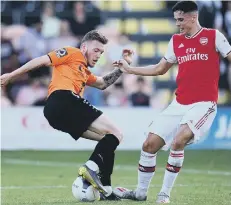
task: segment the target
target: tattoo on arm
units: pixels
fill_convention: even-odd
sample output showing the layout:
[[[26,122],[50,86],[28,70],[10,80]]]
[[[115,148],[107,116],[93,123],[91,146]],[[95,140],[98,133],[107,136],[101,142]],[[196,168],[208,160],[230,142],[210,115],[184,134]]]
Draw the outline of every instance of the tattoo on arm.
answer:
[[[104,83],[105,83],[102,89],[105,89],[111,85],[115,82],[116,82],[116,81],[122,74],[123,73],[120,69],[116,68],[116,69],[112,71],[112,72],[108,74],[103,77]]]

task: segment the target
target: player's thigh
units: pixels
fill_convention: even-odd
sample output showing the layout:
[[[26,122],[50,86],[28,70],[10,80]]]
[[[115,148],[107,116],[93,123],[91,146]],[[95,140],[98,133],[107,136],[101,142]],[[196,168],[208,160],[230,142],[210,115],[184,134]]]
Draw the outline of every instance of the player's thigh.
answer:
[[[88,128],[88,130],[95,132],[101,135],[109,134],[113,134],[114,135],[121,141],[123,137],[122,133],[116,125],[104,114],[102,114],[96,119],[92,123]]]
[[[173,138],[180,124],[180,122],[184,114],[184,110],[180,104],[174,99],[171,104],[154,118],[153,122],[149,125],[148,129],[148,133],[152,133],[162,138],[165,142],[165,144],[168,144]]]
[[[164,149],[168,149],[168,148],[171,144],[174,137],[179,127],[180,122],[182,118],[182,116],[180,115],[174,115],[163,113],[165,114],[160,113],[151,124],[148,128],[147,132],[150,133],[152,133],[160,137],[164,140],[165,144]]]
[[[183,150],[185,146],[188,142],[190,142],[191,139],[193,139],[194,135],[190,128],[189,128],[188,124],[181,124],[175,136],[171,145],[171,149],[176,151],[177,150]]]
[[[193,134],[193,135],[190,136],[188,131],[186,130],[180,134],[177,135],[177,139],[182,140],[191,141],[189,140],[197,141],[209,130],[215,118],[217,111],[217,105],[213,102],[199,102],[201,103],[196,103],[196,105],[185,114],[180,123],[182,125],[187,124]]]
[[[92,131],[88,130],[86,131],[82,134],[82,138],[88,139],[96,141],[100,141],[104,136],[105,135],[101,135]]]

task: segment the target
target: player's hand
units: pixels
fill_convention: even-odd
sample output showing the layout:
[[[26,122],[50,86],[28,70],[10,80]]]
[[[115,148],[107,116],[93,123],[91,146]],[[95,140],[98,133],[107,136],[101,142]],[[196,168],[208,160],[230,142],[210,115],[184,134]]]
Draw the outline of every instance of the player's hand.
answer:
[[[119,68],[122,72],[129,73],[130,67],[130,66],[127,62],[126,60],[122,59],[121,60],[114,62],[113,65],[118,66],[116,67],[120,67]]]
[[[119,67],[121,71],[125,72],[123,73],[128,73],[128,70],[124,69],[123,67],[123,63],[125,60],[126,64],[124,62],[125,67],[126,65],[128,66],[132,63],[132,59],[134,54],[134,51],[130,49],[124,49],[122,53],[122,56],[124,61],[120,63],[120,61],[115,61],[113,64],[114,67]]]
[[[130,49],[124,49],[122,53],[122,56],[125,61],[126,59],[126,62],[130,65],[132,63],[132,59],[134,54],[134,51]]]
[[[7,74],[4,74],[0,76],[1,82],[1,87],[6,86],[10,81],[12,77],[11,77],[10,73],[5,73]]]

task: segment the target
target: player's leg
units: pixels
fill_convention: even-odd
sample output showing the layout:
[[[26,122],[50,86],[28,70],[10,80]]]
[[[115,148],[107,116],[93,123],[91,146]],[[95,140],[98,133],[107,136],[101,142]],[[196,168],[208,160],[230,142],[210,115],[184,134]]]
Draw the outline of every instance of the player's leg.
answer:
[[[136,198],[141,200],[142,199],[146,199],[147,194],[149,186],[153,177],[155,173],[156,163],[157,152],[165,145],[165,141],[158,135],[151,132],[149,132],[148,136],[144,143],[143,144],[140,156],[138,167],[138,180],[137,187],[135,192],[136,194]]]
[[[163,183],[161,190],[157,197],[157,203],[169,203],[170,193],[174,183],[181,168],[183,164],[184,158],[184,146],[189,140],[193,138],[193,134],[189,128],[187,124],[185,125],[181,125],[172,145],[171,148],[166,167]]]
[[[117,128],[111,120],[112,119],[108,118],[105,114],[102,114],[96,119],[92,122],[88,128],[88,130],[92,131],[93,132],[98,133],[100,135],[111,134],[115,135],[118,140],[121,141],[123,138],[122,132]]]
[[[157,202],[161,203],[165,203],[169,201],[170,193],[173,187],[175,181],[183,164],[184,158],[184,148],[190,141],[197,140],[207,131],[209,130],[216,115],[216,105],[211,102],[206,102],[202,103],[199,103],[187,112],[180,123],[181,125],[176,135],[172,144],[168,161],[165,172],[162,188],[158,196]]]
[[[102,132],[100,133],[102,134],[99,134],[95,132],[88,130],[87,131],[83,133],[82,137],[86,139],[88,139],[96,141],[100,141],[105,135],[104,133],[103,135],[102,131],[98,131],[98,132]],[[106,174],[103,172],[101,172],[101,181],[104,186],[111,186],[111,173],[110,175]],[[114,164],[114,157],[113,160],[110,161]],[[97,131],[97,130],[96,129],[92,129],[92,130]]]
[[[152,125],[148,129],[148,134],[147,138],[143,144],[141,152],[140,157],[138,168],[138,182],[136,190],[134,191],[119,187],[114,190],[115,194],[122,198],[143,201],[141,200],[146,200],[147,196],[148,189],[152,179],[155,173],[156,161],[157,152],[165,145],[169,146],[169,142],[173,136],[171,133],[176,131],[181,119],[181,116],[173,116],[165,114],[160,114],[156,119]]]
[[[105,135],[101,135],[95,132],[88,130],[84,132],[81,137],[87,139],[95,141],[100,141],[104,136]]]
[[[134,191],[122,187],[118,187],[114,189],[114,193],[118,196],[124,199],[129,199],[139,201],[145,201],[147,198],[147,194],[148,190],[151,180],[155,173],[157,151],[162,148],[165,144],[164,140],[156,134],[149,132],[147,138],[143,144],[140,156],[138,167],[138,180],[137,187]]]
[[[157,116],[155,118],[154,122],[150,125],[148,129],[149,133],[147,138],[143,144],[142,148],[139,162],[138,175],[138,182],[136,191],[136,198],[144,199],[147,194],[150,182],[155,173],[156,159],[157,152],[162,148],[167,150],[170,146],[182,118],[183,111],[180,108],[178,103],[174,99],[173,102],[164,110]]]
[[[89,159],[93,159],[99,163],[104,162],[104,164],[102,164],[102,170],[103,174],[105,171],[105,175],[101,178],[101,181],[105,184],[110,184],[109,178],[107,177],[112,174],[114,162],[114,152],[116,148],[119,144],[123,137],[122,132],[114,125],[110,119],[103,114],[98,118],[90,125],[88,129],[101,135],[104,135],[104,138],[101,139],[97,145],[93,153]]]
[[[171,134],[173,131],[174,133],[177,128],[179,124],[181,116],[160,116],[149,129],[150,131],[147,138],[143,144],[140,156],[139,164],[138,169],[138,182],[136,190],[136,198],[141,198],[139,199],[145,198],[141,196],[147,196],[148,189],[152,179],[155,173],[157,152],[165,145],[168,146],[170,145],[168,143],[172,136]]]
[[[51,126],[56,129],[70,134],[77,141],[90,126],[92,132],[94,132],[100,135],[107,135],[100,140],[90,160],[86,164],[90,166],[90,162],[92,162],[91,169],[90,171],[87,166],[80,168],[80,175],[86,175],[85,178],[89,177],[89,182],[96,187],[101,191],[106,193],[106,191],[97,175],[96,170],[99,166],[100,170],[106,167],[111,167],[113,163],[112,160],[109,163],[108,160],[109,156],[114,159],[114,151],[119,143],[119,139],[122,139],[122,134],[110,123],[106,123],[107,119],[103,117],[102,112],[93,106],[86,100],[77,95],[70,91],[63,90],[59,90],[54,92],[50,95],[44,108],[44,115],[48,121]],[[105,123],[105,126],[99,127],[101,123]],[[103,152],[98,150],[102,148]],[[98,158],[102,157],[102,160]],[[111,171],[105,171],[106,173]],[[105,132],[102,130],[104,128]],[[107,169],[110,170],[111,168]]]
[[[87,130],[87,131],[83,133],[82,137],[86,139],[88,139],[96,141],[100,141],[105,135],[99,134],[89,130]],[[104,182],[101,184],[105,185],[106,188],[109,193],[110,193],[112,189],[111,190],[111,185],[109,186],[107,182],[108,180],[110,183],[111,179],[110,181],[110,176],[106,176],[102,175],[100,180]],[[100,200],[118,200],[119,198],[113,194],[111,194],[108,196],[107,197],[101,194],[100,196]]]
[[[90,130],[99,133],[100,135],[104,135],[104,136],[99,142],[96,146],[95,149],[89,159],[86,163],[86,166],[92,170],[97,170],[99,167],[101,178],[102,185],[107,187],[108,192],[109,192],[107,196],[111,194],[112,193],[111,184],[111,175],[113,171],[115,153],[114,152],[119,144],[123,137],[121,131],[103,114],[102,114],[87,128]]]

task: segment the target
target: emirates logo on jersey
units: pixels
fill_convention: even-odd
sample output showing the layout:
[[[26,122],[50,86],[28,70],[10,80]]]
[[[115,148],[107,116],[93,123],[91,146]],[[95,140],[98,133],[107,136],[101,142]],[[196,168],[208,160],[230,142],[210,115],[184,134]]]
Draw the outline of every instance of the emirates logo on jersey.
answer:
[[[202,45],[206,45],[208,42],[208,38],[206,37],[202,37],[200,38],[200,42]]]
[[[177,59],[179,64],[180,64],[191,61],[207,61],[208,59],[208,54],[205,54],[198,53],[194,54],[188,54],[184,56],[179,56]]]
[[[186,55],[182,56],[178,56],[177,59],[178,63],[180,64],[191,61],[207,61],[208,59],[208,54],[197,52],[196,48],[187,48],[186,51]]]

